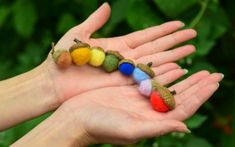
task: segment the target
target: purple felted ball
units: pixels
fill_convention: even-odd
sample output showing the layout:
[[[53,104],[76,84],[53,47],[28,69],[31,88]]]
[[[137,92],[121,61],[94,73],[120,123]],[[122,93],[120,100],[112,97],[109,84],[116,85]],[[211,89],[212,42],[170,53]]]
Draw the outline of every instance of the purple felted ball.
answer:
[[[150,95],[152,91],[152,83],[150,79],[146,79],[148,80],[141,81],[141,82],[138,89],[139,89],[140,93],[145,96],[150,96]]]

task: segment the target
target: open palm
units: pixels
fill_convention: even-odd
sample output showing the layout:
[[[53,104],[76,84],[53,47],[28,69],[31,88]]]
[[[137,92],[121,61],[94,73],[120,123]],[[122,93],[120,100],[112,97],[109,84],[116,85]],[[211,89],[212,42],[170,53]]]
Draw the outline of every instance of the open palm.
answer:
[[[174,131],[178,131],[187,132],[187,127],[181,122],[189,117],[215,92],[219,85],[218,83],[222,78],[221,74],[216,73],[210,74],[206,71],[201,71],[178,83],[168,88],[178,91],[175,97],[177,105],[175,109],[167,113],[162,113],[154,111],[148,99],[139,94],[136,86],[128,86],[110,87],[94,90],[90,92],[84,93],[67,101],[62,107],[66,107],[70,114],[72,112],[73,116],[78,124],[84,128],[92,139],[93,143],[110,143],[125,144],[134,142],[142,138],[157,136],[165,134]]]
[[[73,28],[66,33],[55,46],[56,49],[60,48],[69,49],[74,44],[73,40],[76,38],[93,46],[99,46],[107,50],[114,50],[118,51],[126,58],[132,59],[137,63],[144,63],[153,62],[153,69],[157,75],[157,79],[163,79],[161,75],[166,73],[165,83],[176,79],[185,74],[184,70],[179,68],[175,63],[170,63],[182,58],[194,52],[195,50],[194,46],[188,45],[167,51],[164,51],[171,48],[178,44],[194,38],[196,36],[196,32],[191,29],[174,32],[183,27],[183,23],[176,21],[170,22],[126,35],[118,37],[108,38],[100,38],[96,39],[90,37],[93,33],[103,26],[108,19],[110,14],[110,7],[106,2],[85,21],[81,24]],[[74,66],[64,71],[58,70],[52,60],[51,56],[49,56],[46,62],[48,70],[53,81],[59,98],[61,102],[73,96],[89,90],[111,86],[116,86],[133,84],[133,81],[129,78],[124,77],[117,72],[110,74],[105,73],[101,70],[87,66],[79,67]]]

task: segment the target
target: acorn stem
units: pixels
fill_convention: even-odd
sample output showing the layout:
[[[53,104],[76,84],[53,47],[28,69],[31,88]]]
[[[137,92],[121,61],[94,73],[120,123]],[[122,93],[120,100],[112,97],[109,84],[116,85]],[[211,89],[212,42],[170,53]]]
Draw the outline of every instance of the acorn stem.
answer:
[[[81,41],[76,38],[75,37],[74,42],[78,43],[76,44],[83,43]]]
[[[150,62],[146,64],[148,65],[146,66],[152,67],[153,63],[152,62]]]
[[[54,46],[55,48],[55,43],[53,41],[51,44],[52,50],[51,54],[54,54],[55,50]]]
[[[172,95],[176,95],[176,91],[174,90],[170,92]]]

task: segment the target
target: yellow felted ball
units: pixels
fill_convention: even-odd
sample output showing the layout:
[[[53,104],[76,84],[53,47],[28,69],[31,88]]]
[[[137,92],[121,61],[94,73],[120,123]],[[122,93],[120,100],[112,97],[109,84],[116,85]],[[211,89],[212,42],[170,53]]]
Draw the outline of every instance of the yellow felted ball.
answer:
[[[93,66],[97,67],[102,65],[104,60],[105,60],[105,53],[102,48],[96,47],[94,48],[92,48],[91,53],[91,57],[89,61],[89,64]]]
[[[87,61],[88,63],[91,57],[91,51],[90,49],[85,47],[86,48],[81,48],[75,49],[71,51],[71,55],[74,63],[77,65],[83,65],[87,63]]]

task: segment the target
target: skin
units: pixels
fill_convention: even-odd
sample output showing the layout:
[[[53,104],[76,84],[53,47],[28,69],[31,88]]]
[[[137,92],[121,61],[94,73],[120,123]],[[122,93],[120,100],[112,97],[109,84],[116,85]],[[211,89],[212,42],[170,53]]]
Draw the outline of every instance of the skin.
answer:
[[[73,66],[65,70],[58,70],[49,53],[48,58],[38,67],[31,71],[23,74],[17,77],[0,82],[0,129],[3,130],[28,119],[38,116],[44,113],[58,108],[53,115],[43,122],[12,146],[85,146],[89,144],[100,143],[109,143],[122,144],[131,143],[143,138],[162,135],[174,131],[188,132],[187,127],[181,122],[191,116],[215,91],[218,87],[218,82],[224,77],[218,73],[209,74],[207,71],[202,71],[179,83],[169,88],[177,91],[176,99],[177,105],[176,109],[168,113],[159,113],[153,110],[150,105],[148,100],[139,94],[136,87],[131,79],[123,76],[117,72],[109,74],[97,69],[88,66],[78,67]],[[68,49],[73,43],[75,37],[94,46],[100,46],[106,49],[118,50],[124,56],[133,60],[137,63],[144,63],[153,62],[153,69],[158,77],[154,77],[163,85],[168,84],[185,74],[185,70],[181,69],[178,65],[172,62],[182,58],[194,52],[195,48],[191,45],[182,46],[175,49],[168,50],[178,44],[196,37],[196,32],[192,29],[177,31],[184,25],[178,21],[170,22],[132,33],[124,36],[109,38],[101,38],[95,39],[90,37],[93,33],[99,29],[109,18],[110,8],[106,2],[86,20],[81,24],[71,29],[60,39],[55,48],[57,49],[61,48]]]
[[[134,143],[140,139],[145,138],[163,135],[173,131],[188,132],[187,128],[182,121],[188,118],[215,92],[219,86],[218,82],[222,79],[221,75],[216,73],[210,74],[206,71],[202,71],[174,85],[169,89],[175,89],[179,91],[175,98],[177,104],[177,108],[167,113],[162,113],[154,111],[151,106],[148,99],[142,96],[137,90],[135,85],[131,86],[107,87],[82,94],[67,101],[50,117],[44,122],[38,126],[12,146],[60,146],[85,146],[90,144],[101,143],[124,144]],[[58,122],[60,122],[59,129],[53,129]],[[60,134],[67,134],[64,136]]]
[[[42,64],[31,71],[10,79],[6,80],[0,82],[0,116],[0,130],[8,128],[21,122],[38,116],[49,111],[53,110],[58,107],[64,102],[74,96],[99,88],[114,86],[130,85],[134,84],[133,80],[122,75],[118,71],[107,75],[103,70],[88,66],[72,66],[65,70],[58,69],[52,58],[50,53],[47,58]],[[110,13],[110,8],[106,2],[92,14],[81,24],[70,29],[58,42],[55,47],[56,50],[62,48],[67,50],[74,44],[73,40],[76,38],[93,46],[99,46],[105,49],[110,49],[118,51],[126,58],[132,59],[136,63],[144,63],[153,62],[153,69],[156,74],[156,80],[162,80],[163,85],[177,79],[185,74],[185,70],[181,69],[178,65],[172,62],[180,59],[196,51],[193,45],[187,45],[174,49],[168,50],[178,44],[194,38],[197,33],[191,29],[177,31],[185,25],[179,21],[174,21],[135,32],[123,36],[108,38],[91,38],[91,35],[105,24],[109,17]],[[169,75],[164,78],[163,74]],[[6,113],[5,109],[9,109]]]

